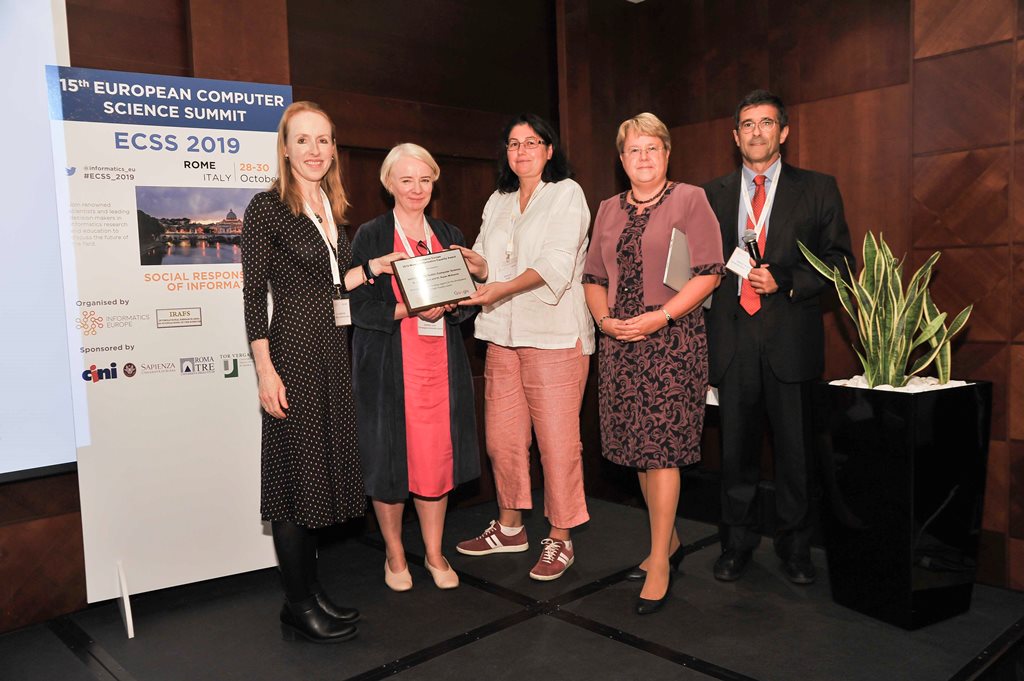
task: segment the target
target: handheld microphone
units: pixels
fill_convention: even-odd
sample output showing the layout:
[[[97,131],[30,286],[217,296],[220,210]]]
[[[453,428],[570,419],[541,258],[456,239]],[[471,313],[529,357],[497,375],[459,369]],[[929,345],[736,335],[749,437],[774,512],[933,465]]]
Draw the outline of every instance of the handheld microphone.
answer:
[[[741,238],[745,245],[750,256],[755,262],[758,267],[761,265],[762,261],[757,241],[757,235],[755,231],[751,230],[745,230]]]

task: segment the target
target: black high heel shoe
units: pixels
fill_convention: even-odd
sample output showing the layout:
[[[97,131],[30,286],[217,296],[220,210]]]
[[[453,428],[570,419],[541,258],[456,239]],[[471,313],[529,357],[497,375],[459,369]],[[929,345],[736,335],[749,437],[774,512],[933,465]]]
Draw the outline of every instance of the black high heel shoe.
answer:
[[[321,588],[314,590],[314,597],[317,603],[326,614],[346,624],[353,624],[359,621],[361,615],[357,609],[338,605],[332,602],[323,590]]]
[[[354,624],[342,622],[328,615],[318,604],[315,595],[297,603],[285,602],[280,615],[282,635],[285,640],[296,640],[300,638],[315,643],[335,643],[349,640],[356,636],[358,630]]]
[[[669,558],[670,572],[678,572],[685,555],[682,544],[675,551]],[[625,581],[643,581],[646,577],[646,570],[637,565],[624,575]]]
[[[674,579],[674,572],[670,571],[669,576],[669,582],[666,588],[665,594],[659,599],[654,600],[638,597],[635,609],[636,615],[646,615],[653,614],[661,610],[671,593],[672,586]]]

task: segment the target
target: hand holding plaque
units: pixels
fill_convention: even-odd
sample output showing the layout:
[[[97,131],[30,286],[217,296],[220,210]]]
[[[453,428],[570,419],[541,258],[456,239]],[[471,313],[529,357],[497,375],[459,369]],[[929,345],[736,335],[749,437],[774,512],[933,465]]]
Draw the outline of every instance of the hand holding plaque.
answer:
[[[462,252],[456,250],[445,250],[430,254],[393,262],[392,266],[406,307],[411,315],[426,309],[457,302],[468,298],[476,288]]]

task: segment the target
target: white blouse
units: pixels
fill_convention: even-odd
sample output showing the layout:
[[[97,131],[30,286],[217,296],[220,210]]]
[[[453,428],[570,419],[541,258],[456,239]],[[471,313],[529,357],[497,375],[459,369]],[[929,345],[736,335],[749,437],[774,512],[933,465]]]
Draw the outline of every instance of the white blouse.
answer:
[[[580,340],[585,356],[595,352],[594,326],[585,301],[581,280],[587,250],[590,213],[581,187],[574,180],[567,179],[556,183],[541,183],[534,191],[524,213],[519,210],[519,192],[492,194],[484,208],[480,233],[472,248],[488,262],[488,283],[512,279],[529,268],[539,273],[545,284],[530,291],[521,292],[490,306],[484,306],[475,321],[475,337],[507,347],[529,347],[545,349],[573,348]]]

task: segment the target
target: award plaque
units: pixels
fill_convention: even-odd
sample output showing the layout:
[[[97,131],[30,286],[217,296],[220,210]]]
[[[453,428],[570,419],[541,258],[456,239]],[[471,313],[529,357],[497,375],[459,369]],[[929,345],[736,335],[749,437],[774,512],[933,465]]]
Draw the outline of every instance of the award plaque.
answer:
[[[443,250],[431,254],[394,261],[392,267],[408,312],[414,314],[426,309],[457,302],[468,298],[476,289],[464,257],[459,250]]]

